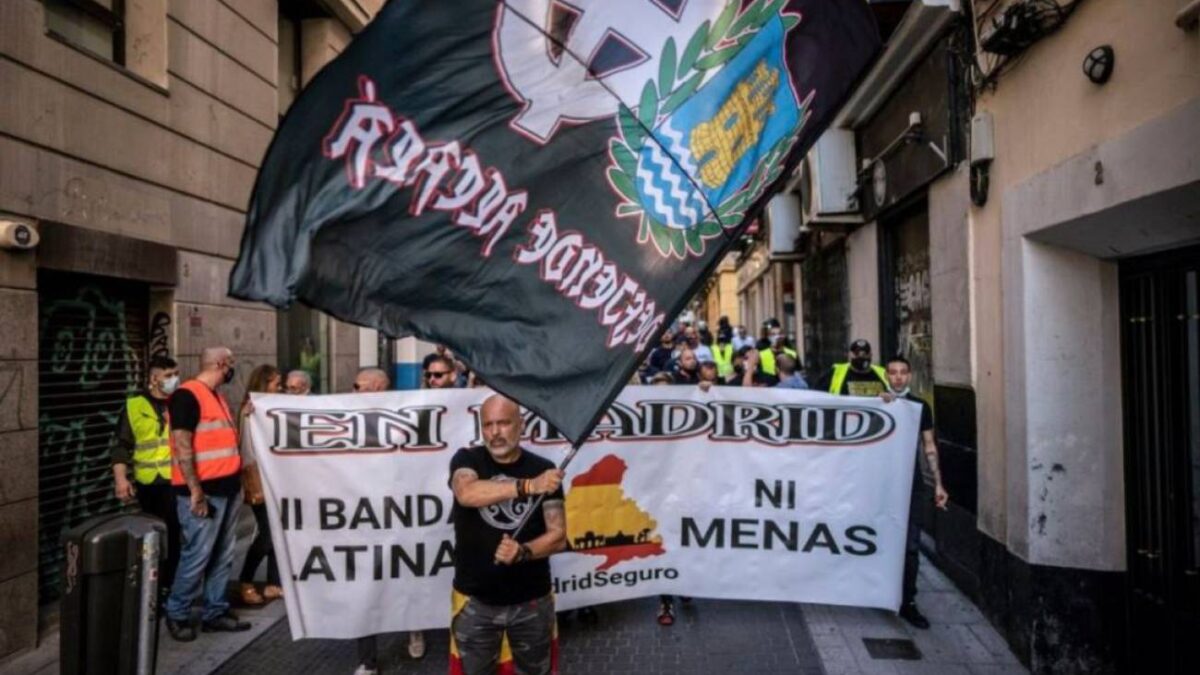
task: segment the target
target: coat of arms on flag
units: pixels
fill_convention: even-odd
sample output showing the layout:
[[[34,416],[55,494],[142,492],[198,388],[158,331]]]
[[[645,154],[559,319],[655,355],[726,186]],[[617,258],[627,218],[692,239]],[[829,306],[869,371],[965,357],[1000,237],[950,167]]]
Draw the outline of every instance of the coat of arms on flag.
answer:
[[[620,137],[609,144],[613,164],[608,173],[609,182],[625,200],[617,208],[617,215],[639,218],[638,242],[652,241],[661,256],[700,256],[704,251],[704,241],[740,224],[747,209],[782,172],[784,155],[807,118],[807,107],[815,90],[802,101],[793,88],[784,53],[786,33],[800,22],[800,15],[784,13],[782,0],[757,0],[739,12],[737,0],[729,2],[714,23],[705,20],[690,37],[678,58],[674,39],[668,39],[659,62],[659,78],[646,82],[636,113],[623,105],[620,110]]]

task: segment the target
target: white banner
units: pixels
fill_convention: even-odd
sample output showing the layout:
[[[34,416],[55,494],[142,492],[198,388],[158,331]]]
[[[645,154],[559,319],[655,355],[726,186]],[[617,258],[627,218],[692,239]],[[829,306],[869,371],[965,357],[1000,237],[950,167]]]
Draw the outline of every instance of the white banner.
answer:
[[[698,597],[827,603],[896,609],[900,602],[905,535],[920,413],[915,404],[793,390],[661,386],[627,388],[565,473],[568,550],[552,558],[557,605],[564,609],[663,593]],[[478,444],[477,410],[490,391],[475,389],[316,396],[256,395],[252,433],[262,472],[293,637],[349,638],[387,632],[448,626],[454,543],[448,466],[456,449]],[[570,449],[542,421],[527,417],[523,447],[557,463]]]

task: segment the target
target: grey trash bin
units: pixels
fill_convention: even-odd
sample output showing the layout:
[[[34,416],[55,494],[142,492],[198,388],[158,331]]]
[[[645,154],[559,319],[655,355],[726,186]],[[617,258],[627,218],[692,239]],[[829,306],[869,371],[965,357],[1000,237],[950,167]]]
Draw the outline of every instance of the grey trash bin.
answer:
[[[60,627],[60,666],[62,675],[148,675],[155,672],[156,662],[158,604],[158,571],[166,552],[166,526],[160,519],[139,513],[125,514],[118,513],[94,517],[67,531],[62,538],[65,551]]]

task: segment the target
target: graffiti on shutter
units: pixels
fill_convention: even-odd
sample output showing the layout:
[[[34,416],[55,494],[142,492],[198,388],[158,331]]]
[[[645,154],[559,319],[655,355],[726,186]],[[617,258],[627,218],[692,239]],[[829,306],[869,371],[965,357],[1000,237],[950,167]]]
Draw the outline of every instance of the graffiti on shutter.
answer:
[[[912,370],[911,391],[933,405],[933,367],[932,312],[930,277],[929,229],[927,213],[920,209],[892,227],[894,257],[891,265],[895,324],[894,343],[898,354],[903,355],[911,364]]]
[[[39,277],[39,600],[42,604],[58,598],[63,555],[60,538],[65,530],[92,516],[113,512],[121,508],[113,494],[110,453],[126,395],[141,388],[146,339],[148,289],[143,285],[80,275],[45,273]]]

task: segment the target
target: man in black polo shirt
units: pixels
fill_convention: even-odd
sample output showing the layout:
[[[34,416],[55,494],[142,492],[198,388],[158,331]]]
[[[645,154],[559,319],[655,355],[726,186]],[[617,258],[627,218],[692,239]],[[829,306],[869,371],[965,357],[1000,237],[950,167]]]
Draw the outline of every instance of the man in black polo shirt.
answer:
[[[481,408],[481,425],[485,446],[460,449],[450,461],[451,485],[455,499],[451,515],[455,527],[456,549],[451,647],[466,674],[496,673],[503,638],[507,638],[518,673],[550,673],[555,616],[548,556],[566,549],[566,523],[561,485],[563,474],[553,463],[519,447],[523,419],[518,404],[498,394],[488,398]],[[516,539],[511,534],[538,495],[545,495],[540,516],[534,514]]]
[[[949,497],[942,482],[935,434],[932,408],[926,401],[912,394],[909,387],[911,380],[911,365],[903,356],[894,356],[887,362],[886,369],[889,391],[880,396],[888,402],[901,398],[919,404],[921,408],[919,446],[924,451],[934,482],[934,502],[936,507],[945,510]],[[919,560],[919,528],[916,522],[917,502],[921,477],[919,458],[917,458],[913,476],[903,578],[903,597],[899,615],[916,628],[928,629],[930,624],[917,607],[915,600]]]

